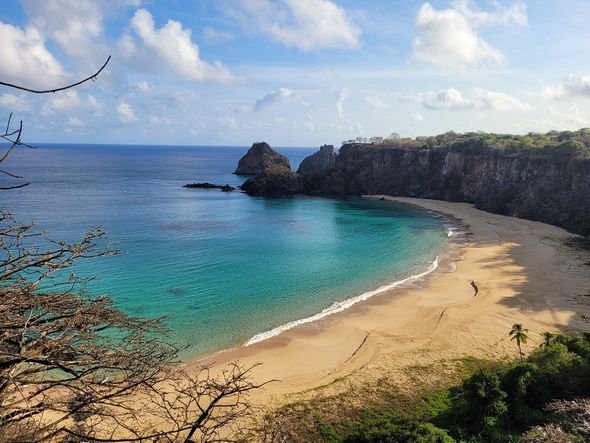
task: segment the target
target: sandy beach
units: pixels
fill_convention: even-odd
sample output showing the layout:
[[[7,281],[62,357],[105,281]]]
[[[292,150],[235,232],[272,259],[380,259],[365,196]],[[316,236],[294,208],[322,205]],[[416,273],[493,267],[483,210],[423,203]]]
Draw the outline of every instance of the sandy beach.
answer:
[[[455,251],[454,266],[443,266],[423,283],[407,288],[397,288],[316,322],[294,328],[268,340],[211,356],[203,360],[186,362],[188,368],[208,363],[220,368],[228,361],[239,360],[245,365],[261,362],[254,375],[257,381],[277,379],[253,396],[254,403],[282,402],[291,397],[351,376],[359,380],[374,380],[410,366],[467,356],[496,359],[516,358],[516,348],[507,335],[513,323],[521,323],[529,330],[530,342],[522,348],[527,353],[539,345],[541,332],[584,326],[578,312],[589,312],[589,305],[580,304],[580,299],[590,291],[590,268],[586,264],[590,259],[586,254],[564,245],[562,239],[572,236],[562,229],[545,224],[483,212],[468,204],[406,198],[384,198],[415,205],[451,216],[461,221],[469,232],[468,241]],[[480,291],[474,296],[473,280]]]

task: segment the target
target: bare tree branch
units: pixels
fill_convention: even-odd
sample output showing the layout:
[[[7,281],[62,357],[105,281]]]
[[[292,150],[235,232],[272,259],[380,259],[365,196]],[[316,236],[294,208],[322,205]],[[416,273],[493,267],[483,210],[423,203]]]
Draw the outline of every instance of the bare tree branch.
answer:
[[[95,80],[108,64],[111,58],[110,54],[99,70],[90,76],[84,79],[79,81],[62,87],[46,90],[38,90],[25,87],[10,83],[0,81],[0,86],[4,86],[28,92],[38,94],[53,93],[73,88],[91,80]]]
[[[4,162],[15,147],[22,146],[30,148],[35,148],[35,147],[22,142],[23,122],[20,121],[18,129],[11,131],[12,113],[10,113],[4,134],[0,134],[0,138],[10,143],[10,146],[0,158],[0,163]],[[90,76],[79,81],[62,87],[46,90],[37,90],[10,83],[0,81],[0,86],[3,86],[37,94],[53,93],[70,89],[87,82],[91,80],[95,80],[108,64],[111,58],[110,54],[100,69]],[[31,183],[27,182],[16,185],[4,186],[0,186],[0,190],[10,190],[22,188],[27,186]],[[12,178],[24,178],[15,175],[0,169],[0,174],[6,175]]]
[[[251,411],[247,395],[267,383],[252,383],[250,376],[254,366],[244,368],[234,362],[218,374],[212,374],[208,366],[190,374],[177,368],[179,348],[166,340],[167,332],[160,321],[131,317],[118,309],[111,298],[105,296],[91,297],[85,294],[82,286],[88,281],[68,271],[78,260],[116,254],[105,244],[105,232],[100,228],[90,231],[77,243],[55,241],[35,229],[34,224],[17,224],[8,210],[0,208],[0,440],[4,443],[53,441],[138,442],[231,442]],[[22,142],[23,123],[13,130],[12,112],[1,139],[11,144],[0,157],[1,165],[18,146],[33,147]],[[95,79],[110,62],[110,55],[101,68],[90,77],[64,87],[48,90],[36,90],[5,82],[0,85],[38,94],[62,91]],[[0,175],[21,179],[19,175],[0,169]],[[26,187],[28,183],[0,188],[4,190]]]
[[[0,209],[0,441],[10,443],[25,441],[69,441],[73,439],[107,442],[125,441],[194,442],[232,441],[252,412],[247,395],[267,383],[253,383],[250,376],[257,365],[245,368],[234,362],[215,375],[208,366],[190,374],[177,368],[178,347],[166,341],[166,329],[159,321],[134,318],[120,311],[108,296],[88,297],[82,291],[83,280],[65,272],[78,260],[113,255],[105,243],[105,233],[99,228],[86,234],[81,241],[73,244],[49,239],[32,225],[22,225],[15,222],[9,212]]]

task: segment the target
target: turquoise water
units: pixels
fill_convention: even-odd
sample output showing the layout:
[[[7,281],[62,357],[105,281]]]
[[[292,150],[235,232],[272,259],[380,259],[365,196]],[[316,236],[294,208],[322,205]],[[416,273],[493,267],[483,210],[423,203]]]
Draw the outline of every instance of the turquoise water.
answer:
[[[2,207],[11,207],[20,221],[34,220],[55,239],[76,240],[90,227],[100,225],[108,230],[111,246],[125,252],[121,255],[82,262],[75,268],[79,274],[98,276],[87,288],[92,294],[109,293],[121,308],[133,314],[151,318],[165,316],[173,338],[191,354],[199,354],[234,346],[285,323],[311,316],[338,302],[427,269],[443,246],[447,235],[442,220],[420,210],[387,202],[358,199],[341,200],[314,198],[253,198],[239,192],[225,193],[215,190],[190,190],[182,188],[182,184],[195,181],[240,184],[244,179],[231,174],[246,148],[202,147],[151,147],[73,145],[65,147],[49,146],[33,151],[19,151],[5,167],[25,175],[33,183],[25,189],[2,193]],[[294,167],[313,149],[282,149]]]

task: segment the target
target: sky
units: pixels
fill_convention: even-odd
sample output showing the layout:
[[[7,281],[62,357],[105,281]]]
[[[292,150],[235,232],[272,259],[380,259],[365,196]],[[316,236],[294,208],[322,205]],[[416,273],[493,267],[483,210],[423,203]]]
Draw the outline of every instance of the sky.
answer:
[[[0,86],[0,118],[12,117],[24,122],[24,140],[34,142],[196,145],[246,145],[262,140],[276,146],[317,146],[327,143],[336,145],[355,137],[387,136],[393,132],[409,137],[471,131],[519,133],[573,130],[590,126],[590,1],[580,0],[306,0],[0,0],[0,80],[34,88],[55,88],[90,75],[111,55],[111,62],[97,80],[64,92],[36,96]]]

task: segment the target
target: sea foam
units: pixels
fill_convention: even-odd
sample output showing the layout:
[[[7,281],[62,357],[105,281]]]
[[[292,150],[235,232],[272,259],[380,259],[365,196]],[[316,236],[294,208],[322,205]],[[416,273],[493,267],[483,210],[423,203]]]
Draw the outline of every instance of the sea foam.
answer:
[[[248,346],[268,339],[277,336],[286,331],[301,325],[314,322],[333,314],[341,312],[360,302],[365,301],[377,295],[413,282],[422,278],[430,274],[438,268],[439,264],[439,257],[436,257],[427,270],[421,273],[410,276],[382,286],[378,288],[340,302],[336,302],[327,308],[316,314],[305,318],[289,322],[281,325],[268,331],[257,334],[245,342],[244,346]]]

